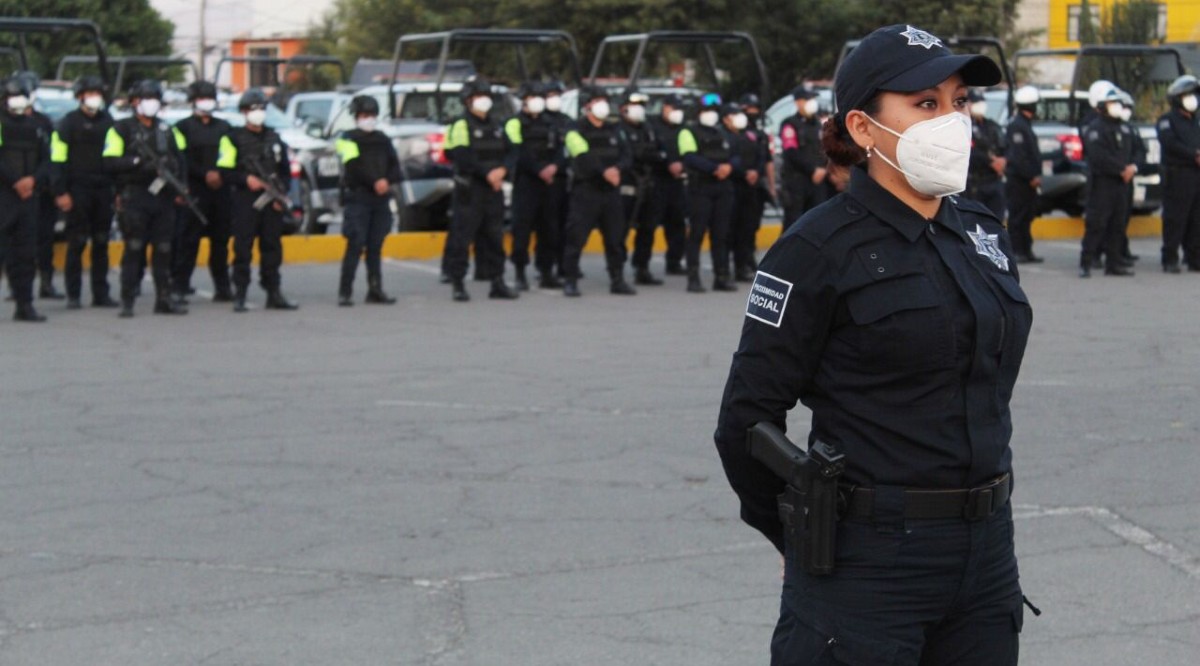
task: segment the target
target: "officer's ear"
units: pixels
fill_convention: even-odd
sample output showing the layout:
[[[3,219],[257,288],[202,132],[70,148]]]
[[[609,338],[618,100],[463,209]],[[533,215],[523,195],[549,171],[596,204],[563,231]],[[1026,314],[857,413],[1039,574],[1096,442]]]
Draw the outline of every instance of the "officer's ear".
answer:
[[[858,109],[847,112],[845,119],[845,123],[847,132],[856,145],[865,150],[869,148],[874,148],[876,144],[874,137],[871,135],[872,123],[864,112]],[[836,118],[832,118],[829,122],[836,122]]]

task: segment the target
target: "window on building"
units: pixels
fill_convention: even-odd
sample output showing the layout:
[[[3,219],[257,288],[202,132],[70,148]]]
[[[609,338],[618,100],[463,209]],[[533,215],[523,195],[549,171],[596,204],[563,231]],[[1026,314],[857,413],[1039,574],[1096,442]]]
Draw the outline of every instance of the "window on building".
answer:
[[[1067,22],[1067,40],[1074,42],[1080,41],[1080,18],[1082,9],[1082,5],[1077,4],[1067,6],[1068,15]],[[1088,8],[1090,19],[1094,34],[1098,32],[1101,25],[1100,12],[1100,8],[1094,4],[1089,3]]]
[[[276,86],[276,74],[277,66],[269,63],[253,63],[249,64],[249,87]],[[280,49],[276,46],[256,46],[247,48],[247,54],[252,57],[278,57]]]

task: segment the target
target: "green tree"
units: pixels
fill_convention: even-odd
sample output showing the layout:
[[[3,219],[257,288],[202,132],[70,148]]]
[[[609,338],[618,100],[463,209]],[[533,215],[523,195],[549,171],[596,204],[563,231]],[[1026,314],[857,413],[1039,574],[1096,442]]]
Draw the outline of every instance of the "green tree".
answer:
[[[27,0],[0,0],[0,15],[11,17],[70,18],[88,18],[99,25],[108,55],[169,55],[175,26],[150,5],[149,0],[40,0],[34,3]],[[74,54],[93,55],[94,49],[88,37],[80,32],[55,34],[30,34],[27,43],[31,67],[43,77],[52,76],[62,56]],[[0,45],[15,46],[18,40],[11,34],[0,34]]]

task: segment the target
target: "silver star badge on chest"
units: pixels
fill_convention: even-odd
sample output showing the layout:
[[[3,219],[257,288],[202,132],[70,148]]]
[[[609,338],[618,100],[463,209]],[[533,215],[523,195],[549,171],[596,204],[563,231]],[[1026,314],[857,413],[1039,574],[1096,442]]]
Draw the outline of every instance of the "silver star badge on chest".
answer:
[[[988,234],[978,223],[975,230],[966,232],[975,245],[976,252],[988,259],[1003,271],[1009,271],[1009,258],[999,249],[998,234]]]

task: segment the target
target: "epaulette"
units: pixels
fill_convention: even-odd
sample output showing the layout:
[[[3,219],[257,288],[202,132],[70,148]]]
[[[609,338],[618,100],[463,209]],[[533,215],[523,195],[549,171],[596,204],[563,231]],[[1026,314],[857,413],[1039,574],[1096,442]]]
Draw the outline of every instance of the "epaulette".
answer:
[[[785,233],[785,235],[798,235],[817,247],[821,247],[840,230],[854,222],[871,215],[865,206],[847,195],[839,194],[803,214]]]

